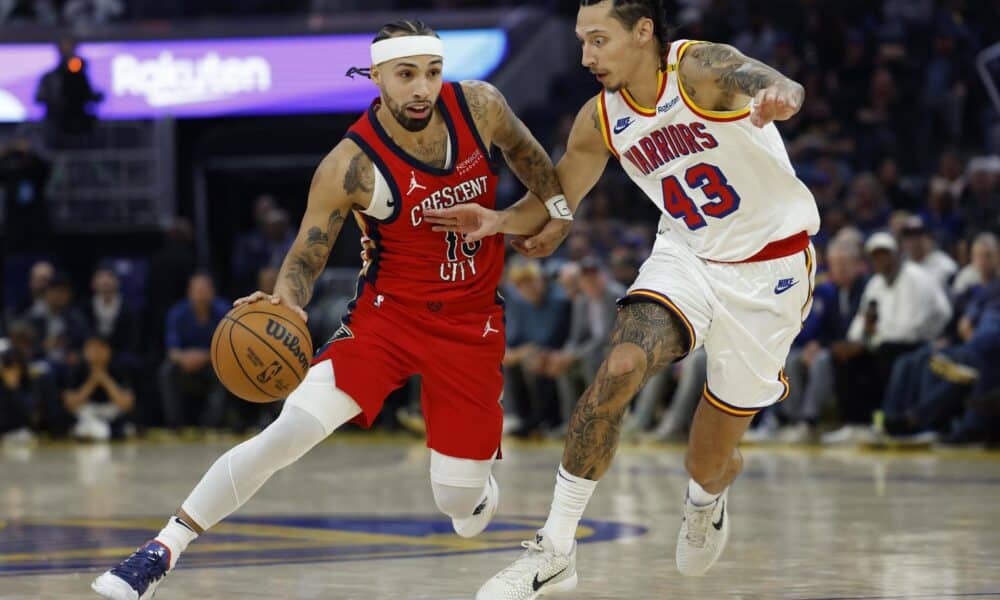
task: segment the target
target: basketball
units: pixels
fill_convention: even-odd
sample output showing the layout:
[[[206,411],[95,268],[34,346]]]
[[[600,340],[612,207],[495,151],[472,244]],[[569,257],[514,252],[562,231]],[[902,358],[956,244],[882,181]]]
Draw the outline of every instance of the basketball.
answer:
[[[310,334],[299,316],[291,309],[283,305],[260,301],[239,306],[227,313],[215,330],[211,345],[211,361],[217,377],[231,393],[249,402],[266,403],[285,398],[299,385],[308,370],[313,352]]]

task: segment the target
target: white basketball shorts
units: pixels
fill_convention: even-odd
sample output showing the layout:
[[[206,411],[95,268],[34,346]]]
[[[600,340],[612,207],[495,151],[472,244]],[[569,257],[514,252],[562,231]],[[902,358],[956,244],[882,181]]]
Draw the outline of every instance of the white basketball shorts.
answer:
[[[746,417],[787,397],[789,386],[782,370],[790,347],[811,307],[815,273],[814,249],[811,244],[804,251],[777,259],[743,263],[718,263],[699,258],[685,246],[661,235],[621,304],[645,301],[658,303],[678,316],[686,331],[690,353],[704,343],[707,355],[707,382],[704,398],[713,406],[730,415]]]

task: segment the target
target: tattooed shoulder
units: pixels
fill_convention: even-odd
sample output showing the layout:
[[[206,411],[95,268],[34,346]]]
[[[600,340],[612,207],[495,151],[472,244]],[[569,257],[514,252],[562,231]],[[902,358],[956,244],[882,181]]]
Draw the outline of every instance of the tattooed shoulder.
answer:
[[[462,89],[464,93],[469,110],[477,124],[481,127],[485,127],[489,124],[492,96],[495,96],[495,88],[485,82],[471,80],[462,82]]]
[[[343,188],[346,193],[351,194],[360,193],[370,194],[374,188],[374,177],[373,166],[363,151],[359,151],[351,158],[343,180]]]

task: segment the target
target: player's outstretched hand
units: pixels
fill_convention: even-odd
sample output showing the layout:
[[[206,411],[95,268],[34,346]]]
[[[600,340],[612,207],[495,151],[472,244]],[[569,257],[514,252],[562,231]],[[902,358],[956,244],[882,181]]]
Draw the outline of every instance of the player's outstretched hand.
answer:
[[[268,294],[259,290],[247,296],[239,298],[233,302],[233,307],[238,307],[242,305],[247,304],[264,301],[268,301],[272,304],[282,304],[292,309],[304,322],[308,322],[308,315],[303,308],[292,302],[284,299],[276,295]]]
[[[429,209],[424,211],[424,219],[433,225],[432,230],[436,232],[454,232],[463,234],[466,242],[475,242],[492,235],[499,233],[501,221],[499,212],[474,204],[463,204],[441,209]]]
[[[801,107],[802,97],[801,89],[788,86],[777,83],[759,91],[754,98],[751,116],[751,123],[760,129],[773,121],[781,121],[789,119],[797,113]]]
[[[542,229],[534,235],[526,238],[518,238],[512,241],[512,246],[521,254],[527,257],[538,258],[549,256],[556,250],[569,234],[572,225],[572,221],[560,219],[550,219]]]

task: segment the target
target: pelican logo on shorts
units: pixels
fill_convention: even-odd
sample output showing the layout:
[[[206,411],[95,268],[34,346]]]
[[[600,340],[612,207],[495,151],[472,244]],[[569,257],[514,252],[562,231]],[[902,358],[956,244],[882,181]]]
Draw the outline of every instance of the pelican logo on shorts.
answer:
[[[451,523],[442,516],[386,515],[313,515],[232,516],[226,519],[225,544],[201,547],[198,552],[185,554],[185,568],[223,568],[304,563],[391,560],[415,561],[422,558],[491,552],[510,552],[511,539],[530,539],[545,519],[526,517],[496,518],[490,525],[490,535],[468,540],[442,533],[451,530]],[[132,547],[150,528],[162,524],[158,518],[128,518],[94,520],[77,518],[7,519],[0,521],[0,582],[4,577],[97,571],[107,568],[112,558]],[[584,519],[580,524],[578,543],[584,544],[640,537],[648,533],[645,527],[624,523]],[[71,548],[52,547],[61,540],[75,540]]]
[[[302,349],[301,350],[299,337],[290,331],[284,326],[270,318],[266,327],[266,333],[283,344],[293,355],[300,364],[304,370],[308,370],[310,359]]]
[[[330,339],[327,344],[346,339],[353,339],[354,335],[350,328],[346,325],[341,325],[341,327],[337,329]]]
[[[282,370],[282,366],[277,361],[273,361],[265,370],[258,374],[256,378],[259,383],[265,384],[267,383]]]

